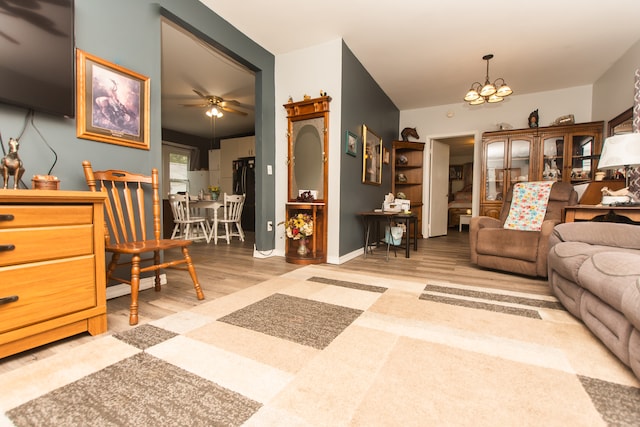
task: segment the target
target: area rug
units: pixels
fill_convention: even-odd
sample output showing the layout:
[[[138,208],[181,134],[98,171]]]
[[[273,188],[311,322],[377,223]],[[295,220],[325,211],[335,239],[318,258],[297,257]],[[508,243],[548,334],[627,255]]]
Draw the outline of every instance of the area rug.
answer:
[[[346,272],[329,266],[307,266],[238,292],[118,334],[105,334],[67,351],[0,375],[2,385],[0,426],[352,426],[499,426],[637,425],[640,418],[640,385],[634,375],[552,297],[483,289],[441,281],[394,278]]]

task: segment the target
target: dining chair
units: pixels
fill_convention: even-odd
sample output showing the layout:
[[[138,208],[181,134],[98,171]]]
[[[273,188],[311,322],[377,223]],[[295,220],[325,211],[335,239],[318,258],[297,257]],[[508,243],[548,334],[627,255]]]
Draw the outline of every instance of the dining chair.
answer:
[[[211,232],[213,235],[214,243],[217,244],[218,238],[226,238],[227,244],[230,244],[230,241],[233,236],[237,236],[242,241],[244,241],[245,237],[241,224],[241,217],[246,195],[229,195],[224,192],[223,201],[223,214],[222,218],[218,217],[213,223]],[[220,225],[224,225],[225,233],[224,235],[218,235],[218,229]]]
[[[192,240],[205,239],[208,244],[210,240],[209,223],[206,217],[202,216],[195,216],[192,207],[190,207],[190,198],[188,193],[184,194],[168,194],[169,201],[173,215],[174,228],[170,239],[179,239]]]
[[[198,301],[205,298],[197,277],[195,269],[187,247],[192,244],[192,240],[174,240],[161,238],[161,210],[159,192],[159,176],[157,168],[153,168],[150,176],[119,170],[93,171],[91,163],[85,159],[82,163],[87,184],[90,190],[102,192],[108,196],[105,206],[105,251],[112,254],[106,273],[107,282],[112,279],[129,284],[131,288],[131,298],[129,324],[135,326],[138,322],[138,296],[141,274],[152,271],[155,273],[155,291],[161,291],[160,270],[168,268],[187,270],[192,280]],[[130,265],[130,278],[114,277],[115,268],[124,265]],[[165,251],[181,249],[182,259],[164,259]],[[147,203],[151,200],[152,233],[147,234]],[[122,255],[131,257],[130,261],[121,260]]]

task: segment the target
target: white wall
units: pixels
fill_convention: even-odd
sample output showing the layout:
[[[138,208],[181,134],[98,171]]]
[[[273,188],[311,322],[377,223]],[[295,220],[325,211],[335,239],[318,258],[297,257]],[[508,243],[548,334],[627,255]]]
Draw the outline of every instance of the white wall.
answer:
[[[482,132],[497,130],[497,123],[509,123],[514,129],[527,127],[529,113],[538,108],[541,126],[549,125],[559,116],[573,114],[577,123],[592,121],[592,86],[580,86],[560,90],[518,95],[516,87],[514,94],[499,104],[475,106],[471,106],[462,101],[454,104],[419,109],[400,111],[400,129],[407,127],[416,127],[422,141],[427,143],[425,154],[424,183],[428,183],[430,178],[429,154],[431,140],[461,135],[475,135],[474,165],[480,165]],[[429,185],[424,185],[423,234],[427,236],[429,212]],[[473,214],[477,214],[479,206],[479,185],[473,185]],[[481,172],[479,167],[474,167],[474,183],[479,182]]]
[[[329,176],[328,225],[328,238],[327,257],[329,263],[337,263],[339,256],[339,202],[340,156],[341,102],[342,38],[318,45],[276,56],[275,61],[276,125],[275,127],[276,143],[275,187],[276,191],[276,225],[285,220],[285,205],[287,201],[287,137],[287,119],[284,107],[290,96],[296,101],[301,101],[306,93],[313,98],[320,96],[320,90],[324,91],[331,97],[329,125]],[[275,254],[284,256],[285,237],[283,225],[278,225],[276,231]]]
[[[593,114],[594,120],[603,120],[607,122],[629,108],[633,105],[634,89],[634,80],[635,70],[640,68],[640,41],[638,41],[594,83],[593,96]]]

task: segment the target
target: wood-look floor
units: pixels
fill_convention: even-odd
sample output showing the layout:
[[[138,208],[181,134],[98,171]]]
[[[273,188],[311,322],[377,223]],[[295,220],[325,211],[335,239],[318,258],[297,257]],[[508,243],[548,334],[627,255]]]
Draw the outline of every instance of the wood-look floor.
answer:
[[[249,232],[244,243],[235,238],[229,245],[223,240],[216,245],[196,242],[189,247],[206,300],[197,301],[188,273],[181,271],[167,270],[168,283],[159,293],[151,289],[140,292],[139,299],[140,323],[160,318],[189,308],[195,305],[221,297],[301,267],[294,264],[287,263],[283,257],[253,258],[254,234]],[[385,251],[379,248],[365,259],[363,255],[339,265],[333,265],[329,268],[377,274],[387,274],[397,277],[414,277],[447,281],[455,283],[533,293],[544,295],[551,295],[546,280],[526,277],[482,269],[471,264],[469,258],[469,236],[466,230],[459,232],[457,228],[451,228],[447,236],[419,240],[417,252],[411,251],[410,259],[404,258],[404,249],[398,249],[396,258],[391,250],[389,261],[385,260]],[[8,371],[68,348],[81,344],[93,338],[86,333],[0,360],[0,373]],[[108,300],[108,333],[114,333],[128,329],[129,295]]]

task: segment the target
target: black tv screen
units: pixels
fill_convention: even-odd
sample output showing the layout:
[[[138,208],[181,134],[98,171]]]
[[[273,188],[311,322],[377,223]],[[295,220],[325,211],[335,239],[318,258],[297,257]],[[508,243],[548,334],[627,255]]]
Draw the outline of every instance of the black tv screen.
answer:
[[[0,1],[0,102],[7,103],[34,110],[69,117],[75,117],[75,77],[74,0],[30,0],[28,1]]]

